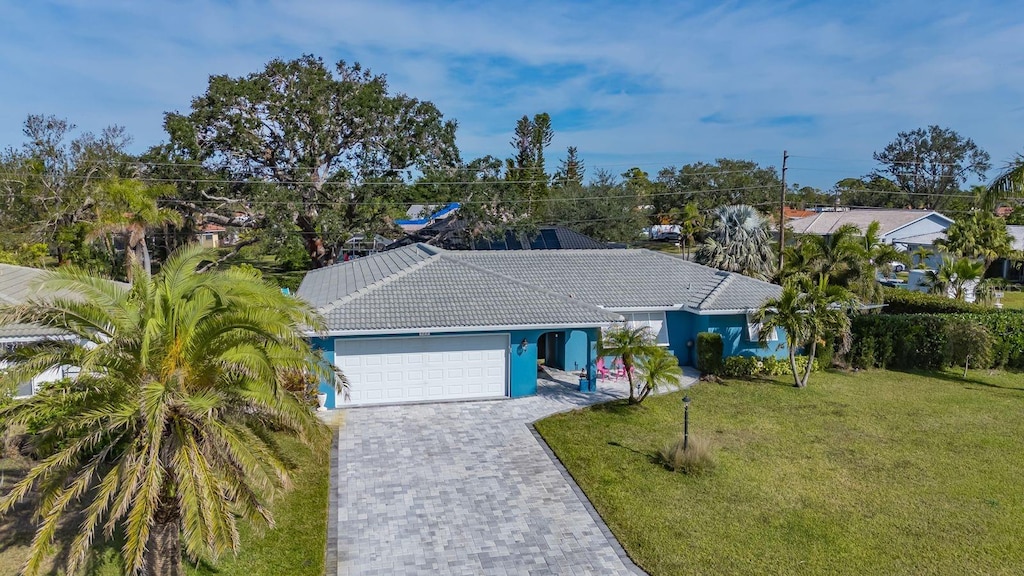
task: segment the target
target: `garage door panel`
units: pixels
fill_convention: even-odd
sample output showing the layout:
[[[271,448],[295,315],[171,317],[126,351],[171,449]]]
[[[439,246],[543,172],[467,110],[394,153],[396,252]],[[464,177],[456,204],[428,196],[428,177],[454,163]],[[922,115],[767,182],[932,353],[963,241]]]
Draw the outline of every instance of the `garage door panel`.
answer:
[[[405,338],[338,339],[336,343],[335,362],[350,382],[349,401],[338,405],[351,405],[400,402],[422,400],[449,400],[500,397],[506,395],[506,359],[509,339],[506,335],[476,335],[472,336],[441,336]]]

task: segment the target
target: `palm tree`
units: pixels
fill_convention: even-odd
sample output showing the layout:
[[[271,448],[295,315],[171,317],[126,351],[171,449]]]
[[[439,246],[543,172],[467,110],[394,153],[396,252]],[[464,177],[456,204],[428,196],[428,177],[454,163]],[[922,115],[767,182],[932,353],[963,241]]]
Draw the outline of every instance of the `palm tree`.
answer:
[[[779,328],[785,331],[787,350],[795,387],[802,388],[807,386],[818,346],[829,338],[838,338],[846,342],[849,338],[852,324],[846,310],[857,302],[850,292],[841,287],[830,284],[828,276],[820,275],[817,282],[804,278],[799,282],[791,281],[786,284],[778,298],[767,301],[755,316],[761,327],[759,339],[762,346],[767,345],[769,337]],[[799,347],[804,347],[807,355],[807,364],[802,375],[798,371],[796,363],[796,352]]]
[[[947,230],[945,239],[936,240],[936,245],[940,246],[955,255],[973,259],[982,259],[986,268],[996,259],[1009,254],[1012,250],[1013,237],[1007,231],[1005,222],[988,212],[974,211],[969,218],[958,219]]]
[[[856,275],[867,256],[867,251],[859,238],[861,230],[854,224],[845,224],[828,235],[822,236],[809,236],[805,237],[810,246],[809,277],[828,276],[834,283],[845,283],[850,275]]]
[[[927,261],[933,254],[934,251],[924,246],[920,246],[912,252],[912,258],[916,261],[915,268],[919,269],[923,269],[927,268]]]
[[[925,281],[929,286],[929,292],[948,296],[955,299],[965,300],[971,286],[976,286],[982,280],[985,270],[985,264],[981,261],[975,261],[968,258],[952,258],[944,255],[943,261],[937,270],[926,272]]]
[[[847,311],[857,303],[852,293],[842,287],[830,284],[828,276],[819,276],[818,282],[804,282],[804,294],[800,297],[805,318],[807,363],[799,387],[806,387],[813,365],[818,345],[825,343],[829,339],[838,339],[845,343],[849,342],[851,335],[851,321]]]
[[[612,328],[604,332],[598,346],[598,355],[603,356],[613,356],[621,359],[629,382],[629,403],[634,404],[638,403],[635,392],[633,370],[636,358],[649,355],[656,349],[655,338],[649,327],[643,326],[634,327],[623,326]]]
[[[708,236],[697,252],[695,262],[728,271],[737,272],[763,280],[767,280],[774,276],[776,269],[776,257],[772,243],[768,220],[753,207],[746,205],[719,206],[711,212],[712,223]]]
[[[801,292],[796,281],[790,280],[785,284],[779,297],[766,301],[755,315],[757,322],[761,324],[759,339],[761,346],[767,346],[771,335],[775,333],[777,329],[782,329],[785,333],[787,352],[795,387],[801,387],[801,382],[796,364],[796,354],[798,349],[807,339],[808,328],[805,315],[802,309],[803,304]]]
[[[146,236],[147,232],[151,227],[169,224],[180,225],[182,220],[179,212],[157,206],[157,199],[167,191],[167,187],[149,186],[138,180],[115,178],[101,183],[96,192],[95,215],[96,219],[88,236],[95,238],[109,234],[121,235],[125,237],[126,253],[126,273],[128,280],[132,281],[134,267],[137,263],[147,275],[151,274],[152,266]]]
[[[994,211],[997,205],[1001,202],[1013,199],[1019,202],[1024,194],[1024,154],[1017,154],[1015,158],[1007,164],[1003,172],[991,181],[981,198],[981,206],[988,211]]]
[[[674,208],[670,211],[670,218],[679,226],[680,232],[680,239],[681,247],[686,258],[690,259],[691,248],[699,235],[706,230],[705,219],[701,213],[696,203],[691,202],[686,204],[681,211]]]
[[[77,367],[80,375],[0,410],[0,422],[6,427],[58,412],[62,416],[44,424],[38,437],[42,445],[55,447],[0,499],[0,513],[5,513],[30,493],[37,493],[39,523],[24,572],[37,573],[61,519],[71,514],[74,501],[86,499],[78,534],[70,545],[68,573],[81,569],[101,528],[105,537],[120,535],[124,568],[129,574],[182,575],[182,552],[191,558],[212,560],[239,547],[238,518],[274,525],[266,502],[288,484],[288,469],[267,430],[281,430],[309,443],[326,432],[307,406],[278,382],[285,375],[301,369],[329,379],[331,369],[315,361],[302,331],[323,328],[322,320],[305,304],[241,268],[197,274],[196,269],[209,254],[192,245],[170,256],[158,276],[146,276],[136,262],[134,283],[129,287],[93,278],[78,270],[60,269],[46,283],[56,296],[0,309],[0,324],[29,323],[53,328],[74,338],[49,340],[27,345],[0,358],[8,363],[0,383],[9,386],[52,368]]]
[[[636,358],[637,376],[639,380],[640,391],[636,403],[640,403],[652,392],[663,386],[679,387],[683,372],[676,357],[664,348],[655,347],[646,354]]]

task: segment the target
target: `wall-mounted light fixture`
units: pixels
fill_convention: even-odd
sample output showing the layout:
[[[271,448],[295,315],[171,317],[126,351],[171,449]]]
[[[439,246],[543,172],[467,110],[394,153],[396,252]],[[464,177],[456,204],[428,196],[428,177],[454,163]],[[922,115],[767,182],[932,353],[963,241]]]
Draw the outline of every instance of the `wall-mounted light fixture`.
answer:
[[[527,349],[528,345],[528,340],[524,337],[521,342],[519,344],[519,352],[523,352]]]

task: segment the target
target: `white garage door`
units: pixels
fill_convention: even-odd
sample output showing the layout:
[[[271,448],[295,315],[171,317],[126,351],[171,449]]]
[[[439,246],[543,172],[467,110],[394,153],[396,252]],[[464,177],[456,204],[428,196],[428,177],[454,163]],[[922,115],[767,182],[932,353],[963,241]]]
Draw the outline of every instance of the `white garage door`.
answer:
[[[335,363],[350,381],[349,400],[338,405],[351,405],[502,397],[506,395],[506,358],[509,340],[508,335],[475,335],[471,336],[441,336],[394,338],[342,339],[336,340]]]

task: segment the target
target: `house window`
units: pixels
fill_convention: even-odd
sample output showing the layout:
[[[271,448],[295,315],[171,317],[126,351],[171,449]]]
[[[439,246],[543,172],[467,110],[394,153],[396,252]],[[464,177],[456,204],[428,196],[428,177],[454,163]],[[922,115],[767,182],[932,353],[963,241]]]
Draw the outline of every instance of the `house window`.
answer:
[[[760,335],[762,328],[762,323],[758,322],[754,314],[748,313],[746,316],[747,340],[751,342],[759,342]],[[778,341],[778,335],[777,330],[772,330],[767,340],[769,342],[773,342]]]
[[[628,327],[633,328],[641,326],[645,326],[649,328],[651,333],[656,336],[656,343],[660,346],[669,346],[669,341],[667,328],[664,312],[643,312],[641,313],[622,313]]]

